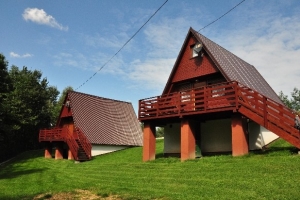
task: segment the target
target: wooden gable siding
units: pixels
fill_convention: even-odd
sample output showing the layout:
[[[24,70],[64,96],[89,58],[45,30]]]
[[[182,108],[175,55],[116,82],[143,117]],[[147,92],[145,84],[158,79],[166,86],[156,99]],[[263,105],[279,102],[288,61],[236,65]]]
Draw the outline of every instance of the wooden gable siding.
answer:
[[[184,48],[184,51],[182,56],[181,59],[178,64],[177,69],[173,77],[172,82],[173,83],[190,79],[216,73],[219,72],[219,71],[207,54],[206,55],[205,51],[203,57],[199,56],[192,58],[192,53],[191,46],[195,44],[197,41],[194,37],[190,36],[187,44]]]
[[[60,117],[60,118],[72,116],[71,108],[69,107],[63,106],[62,111]]]

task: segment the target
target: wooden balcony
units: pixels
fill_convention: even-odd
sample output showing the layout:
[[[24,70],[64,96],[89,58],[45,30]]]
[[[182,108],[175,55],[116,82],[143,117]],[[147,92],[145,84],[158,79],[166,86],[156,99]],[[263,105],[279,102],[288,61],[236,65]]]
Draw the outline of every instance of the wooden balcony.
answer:
[[[67,128],[54,128],[52,129],[48,129],[40,130],[39,135],[39,142],[48,141],[52,142],[53,141],[65,141],[66,136]]]
[[[292,110],[281,104],[237,82],[229,82],[190,90],[172,94],[143,99],[139,101],[139,120],[143,122],[143,121],[159,119],[166,119],[172,117],[181,117],[191,115],[199,115],[205,113],[209,113],[227,111],[239,112],[239,113],[276,134],[298,148],[300,148],[300,131],[295,126],[295,115]]]
[[[220,111],[235,110],[237,109],[237,82],[226,82],[228,83],[223,83],[205,87],[190,89],[192,90],[183,91],[166,95],[159,96],[143,99],[139,101],[139,109],[138,116],[140,121],[151,119],[161,118],[176,117],[176,116],[180,117],[186,115],[190,115]]]

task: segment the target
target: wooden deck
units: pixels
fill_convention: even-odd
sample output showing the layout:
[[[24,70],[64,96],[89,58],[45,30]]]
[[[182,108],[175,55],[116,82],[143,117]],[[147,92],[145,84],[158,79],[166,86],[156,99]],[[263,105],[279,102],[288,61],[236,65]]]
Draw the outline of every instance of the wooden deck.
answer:
[[[139,107],[138,116],[140,121],[143,122],[148,120],[165,119],[177,117],[181,118],[185,116],[199,115],[207,113],[217,113],[227,111],[238,112],[278,135],[298,148],[300,148],[300,135],[299,130],[295,128],[295,124],[294,120],[295,116],[292,110],[281,104],[272,100],[261,94],[237,82],[228,82],[214,85],[170,94],[143,99],[139,101]]]

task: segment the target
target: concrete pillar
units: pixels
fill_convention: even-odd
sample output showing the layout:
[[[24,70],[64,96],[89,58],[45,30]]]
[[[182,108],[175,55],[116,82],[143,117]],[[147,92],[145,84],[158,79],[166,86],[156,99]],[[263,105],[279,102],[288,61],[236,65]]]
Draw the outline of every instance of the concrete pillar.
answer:
[[[63,143],[61,142],[57,142],[56,144],[55,155],[55,159],[63,159]]]
[[[143,139],[143,161],[155,160],[156,139],[155,136],[155,127],[153,124],[145,122],[144,124]]]
[[[181,124],[181,161],[183,161],[189,159],[195,159],[195,142],[194,126],[192,122],[186,119],[182,119]]]
[[[74,157],[70,149],[68,149],[68,160],[74,160]]]
[[[47,142],[45,145],[45,158],[52,158],[52,146],[50,142]]]
[[[246,126],[244,122],[243,124],[243,119],[241,115],[237,113],[232,116],[232,121],[231,125],[232,131],[232,155],[235,156],[239,156],[248,154],[249,150],[248,143],[246,128]]]

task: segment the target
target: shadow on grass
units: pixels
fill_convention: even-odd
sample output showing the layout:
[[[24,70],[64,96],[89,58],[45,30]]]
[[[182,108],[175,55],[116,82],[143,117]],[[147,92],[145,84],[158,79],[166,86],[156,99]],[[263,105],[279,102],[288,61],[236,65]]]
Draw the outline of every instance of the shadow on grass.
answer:
[[[257,155],[269,155],[273,154],[277,155],[288,154],[298,154],[298,149],[295,147],[290,146],[288,147],[281,147],[271,146],[273,147],[268,147],[262,150],[252,151],[251,152],[252,154]]]
[[[32,174],[37,173],[39,173],[47,170],[47,168],[35,169],[20,169],[16,168],[18,169],[8,169],[1,171],[0,177],[0,181],[2,179],[9,179],[16,178],[20,176]]]

